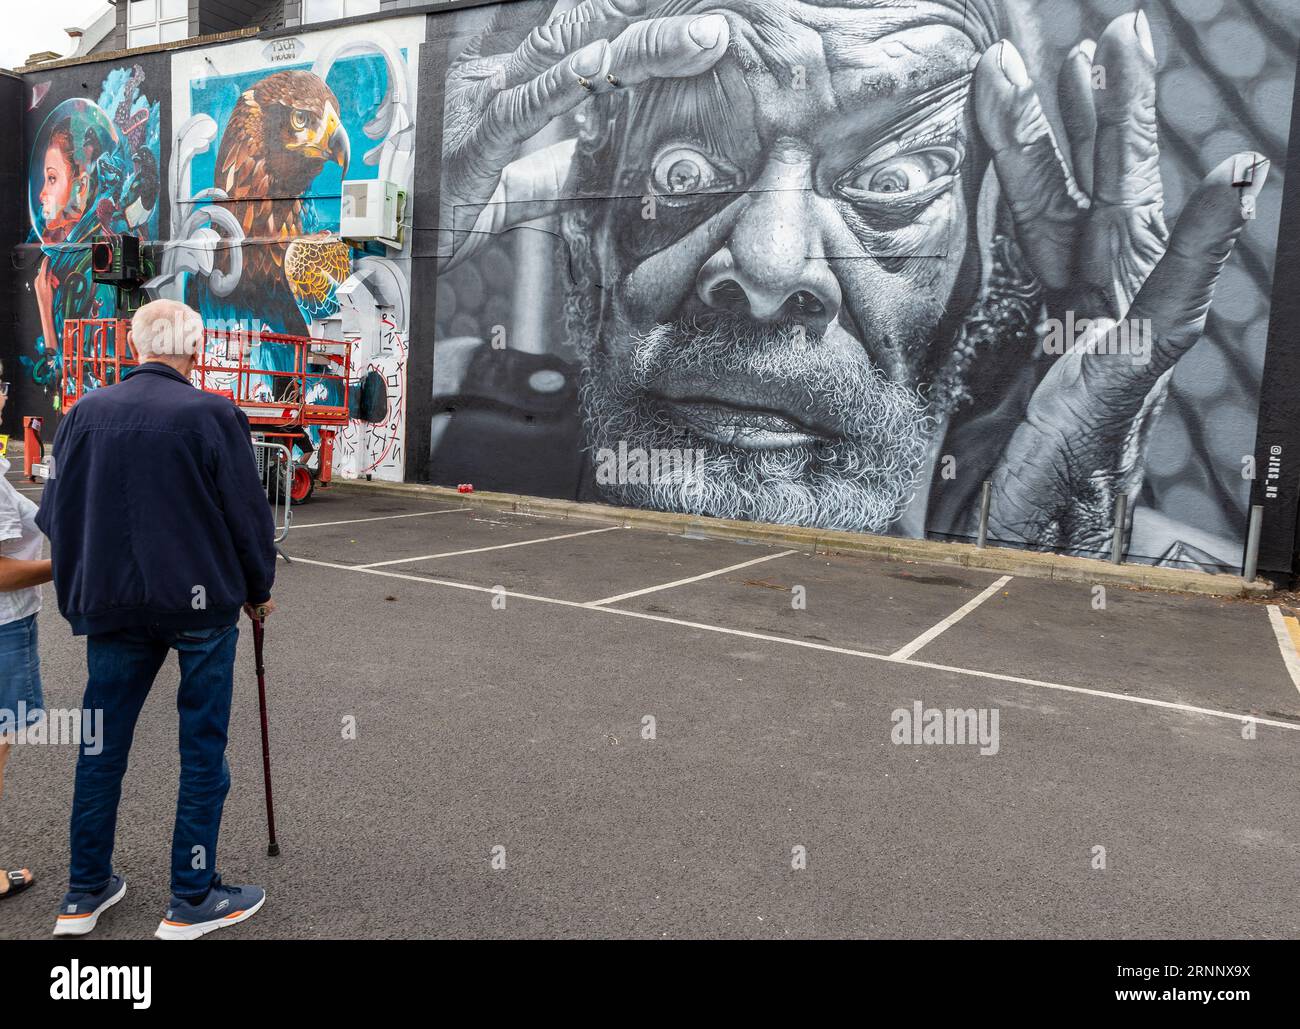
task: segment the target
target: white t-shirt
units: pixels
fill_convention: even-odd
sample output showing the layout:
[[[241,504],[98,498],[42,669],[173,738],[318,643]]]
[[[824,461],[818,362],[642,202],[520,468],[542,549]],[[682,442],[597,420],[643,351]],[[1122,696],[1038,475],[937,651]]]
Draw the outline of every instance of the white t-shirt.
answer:
[[[35,524],[38,506],[18,491],[5,476],[10,467],[9,462],[0,456],[0,556],[25,561],[41,560],[44,537]],[[42,596],[40,587],[29,587],[13,591],[0,591],[0,625],[25,618],[40,611]]]

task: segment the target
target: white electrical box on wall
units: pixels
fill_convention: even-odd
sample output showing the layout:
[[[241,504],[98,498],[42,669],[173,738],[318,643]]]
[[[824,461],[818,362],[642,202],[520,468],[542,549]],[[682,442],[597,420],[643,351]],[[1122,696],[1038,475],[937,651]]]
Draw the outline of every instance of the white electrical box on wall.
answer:
[[[377,241],[389,247],[401,248],[404,240],[403,224],[407,194],[393,182],[374,179],[370,180],[345,180],[342,184],[340,216],[340,236],[346,240]]]

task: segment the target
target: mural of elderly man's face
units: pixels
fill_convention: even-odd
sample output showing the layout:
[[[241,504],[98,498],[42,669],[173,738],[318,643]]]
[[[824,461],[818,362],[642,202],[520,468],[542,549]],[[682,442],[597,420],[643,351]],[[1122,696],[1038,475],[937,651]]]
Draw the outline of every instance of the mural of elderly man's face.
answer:
[[[729,54],[708,75],[650,83],[633,92],[615,138],[615,195],[628,199],[605,205],[594,245],[602,279],[600,330],[583,396],[590,446],[703,450],[704,462],[682,481],[604,486],[616,502],[729,517],[881,531],[897,517],[928,468],[944,412],[931,387],[951,359],[955,329],[974,295],[979,270],[970,248],[978,147],[967,101],[977,46],[950,18],[926,19],[924,10],[952,5],[922,3],[912,10],[846,1],[843,6],[733,4],[721,9],[732,31]]]

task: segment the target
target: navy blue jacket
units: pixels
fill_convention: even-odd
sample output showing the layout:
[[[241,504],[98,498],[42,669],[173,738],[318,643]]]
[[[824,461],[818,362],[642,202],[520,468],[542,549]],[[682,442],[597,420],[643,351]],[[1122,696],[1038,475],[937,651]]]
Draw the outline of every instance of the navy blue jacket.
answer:
[[[59,609],[79,636],[147,626],[178,630],[234,625],[245,602],[257,604],[268,600],[275,576],[274,518],[256,468],[247,418],[228,398],[196,390],[185,377],[165,364],[150,362],[133,369],[118,384],[89,391],[66,412],[53,443],[53,475],[43,493],[36,523],[49,539]]]

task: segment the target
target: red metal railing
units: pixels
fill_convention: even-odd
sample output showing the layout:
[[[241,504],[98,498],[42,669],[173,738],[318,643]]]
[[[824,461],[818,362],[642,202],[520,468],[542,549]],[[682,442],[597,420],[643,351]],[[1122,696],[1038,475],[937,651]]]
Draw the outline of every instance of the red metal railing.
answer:
[[[344,426],[349,420],[350,346],[348,342],[278,334],[204,329],[203,346],[192,379],[199,389],[227,396],[241,408],[254,426]],[[140,363],[131,339],[130,322],[124,319],[76,319],[65,322],[63,336],[63,408],[67,409],[91,389],[119,382],[125,373]],[[275,354],[288,368],[269,367],[265,360]],[[313,392],[324,392],[324,400],[307,400]]]

